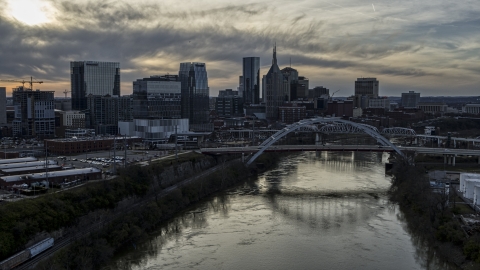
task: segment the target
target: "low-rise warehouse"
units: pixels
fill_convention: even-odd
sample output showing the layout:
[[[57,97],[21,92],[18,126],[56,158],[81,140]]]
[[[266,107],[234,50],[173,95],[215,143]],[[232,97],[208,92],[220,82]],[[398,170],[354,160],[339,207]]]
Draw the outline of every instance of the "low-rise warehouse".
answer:
[[[4,159],[0,159],[0,164],[8,164],[13,163],[26,162],[37,161],[37,158],[33,157],[24,157],[26,158],[22,158]]]
[[[49,172],[63,170],[63,167],[58,165],[49,165],[46,169],[44,165],[42,166],[22,167],[18,168],[6,169],[1,170],[1,175],[9,176],[14,175],[19,175],[36,173],[45,172],[46,170]]]
[[[4,176],[0,176],[0,187],[5,188],[10,187],[14,185],[29,184],[33,183],[47,180],[51,183],[59,184],[64,182],[75,181],[79,180],[84,181],[100,179],[102,178],[102,171],[96,168],[85,168],[68,170],[64,170],[45,173],[37,173],[20,175]]]
[[[46,165],[44,164],[53,165],[58,165],[58,162],[54,160],[47,160],[47,162],[43,161],[23,162],[17,163],[13,163],[0,165],[0,171],[7,169],[20,168],[25,167],[44,166]]]

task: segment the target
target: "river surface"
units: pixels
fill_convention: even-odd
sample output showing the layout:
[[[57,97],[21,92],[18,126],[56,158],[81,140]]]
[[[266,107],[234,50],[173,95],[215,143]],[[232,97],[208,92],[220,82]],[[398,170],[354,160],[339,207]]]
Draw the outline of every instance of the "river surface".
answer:
[[[397,206],[388,201],[386,193],[390,185],[390,177],[384,174],[384,164],[389,155],[378,153],[323,153],[318,156],[312,152],[284,156],[276,167],[260,175],[255,179],[211,198],[180,214],[151,234],[151,238],[142,240],[123,251],[107,269],[306,269],[451,269],[440,262],[429,248],[409,232]]]

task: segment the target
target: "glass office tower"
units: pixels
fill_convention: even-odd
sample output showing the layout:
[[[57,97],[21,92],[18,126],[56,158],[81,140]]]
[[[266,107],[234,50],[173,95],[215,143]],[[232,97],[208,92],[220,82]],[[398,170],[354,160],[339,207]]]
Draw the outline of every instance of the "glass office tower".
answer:
[[[244,57],[243,60],[243,96],[245,104],[259,104],[260,98],[260,57]]]
[[[108,62],[86,61],[75,61],[70,62],[71,80],[71,86],[72,108],[74,110],[83,110],[87,109],[87,96],[91,94],[103,96],[108,95],[120,96],[120,66],[119,62]]]
[[[179,77],[181,82],[181,112],[182,118],[188,118],[191,125],[209,123],[209,93],[208,80],[205,63],[185,62],[187,63],[180,63]]]

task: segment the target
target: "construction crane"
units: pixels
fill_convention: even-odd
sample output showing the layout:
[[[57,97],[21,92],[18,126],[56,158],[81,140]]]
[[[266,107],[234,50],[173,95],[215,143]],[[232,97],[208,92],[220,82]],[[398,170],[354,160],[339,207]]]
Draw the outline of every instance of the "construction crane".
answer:
[[[334,91],[330,97],[330,99],[332,99],[335,93],[339,92],[341,89],[337,89],[339,90]]]
[[[26,83],[30,84],[30,90],[33,90],[33,84],[36,83],[41,84],[44,82],[42,81],[33,81],[33,77],[31,77],[29,82],[27,79],[27,81],[23,80],[0,80],[0,81],[9,82],[13,82],[22,83],[22,87],[24,88],[24,84]]]
[[[62,92],[65,94],[65,98],[67,98],[67,93],[71,93],[71,91],[67,91],[65,88],[65,91]]]

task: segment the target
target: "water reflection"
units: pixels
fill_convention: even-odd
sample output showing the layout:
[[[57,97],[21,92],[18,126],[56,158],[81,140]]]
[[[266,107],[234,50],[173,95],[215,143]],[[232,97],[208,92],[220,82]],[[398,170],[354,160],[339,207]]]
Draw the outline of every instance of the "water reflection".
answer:
[[[324,153],[304,153],[284,158],[277,167],[259,176],[257,180],[244,183],[236,188],[214,197],[179,215],[163,225],[147,239],[136,244],[136,248],[128,247],[108,269],[256,269],[260,268],[273,269],[447,269],[421,241],[406,232],[404,221],[397,207],[386,199],[385,193],[391,181],[384,173],[383,164],[389,155],[378,153]]]

